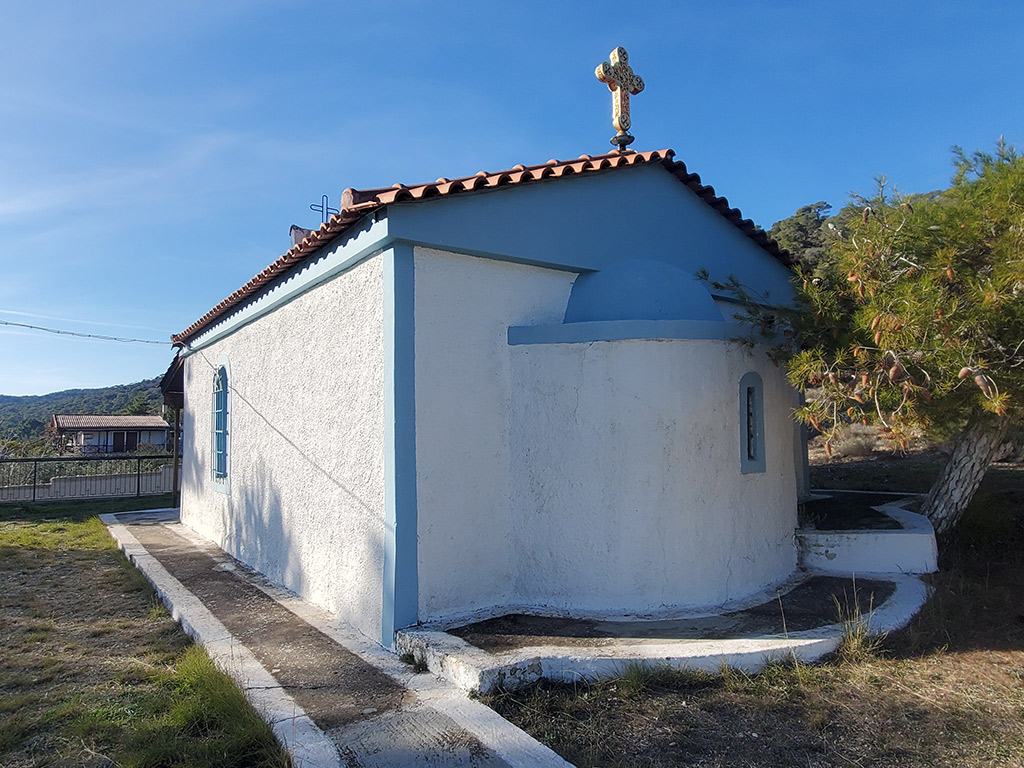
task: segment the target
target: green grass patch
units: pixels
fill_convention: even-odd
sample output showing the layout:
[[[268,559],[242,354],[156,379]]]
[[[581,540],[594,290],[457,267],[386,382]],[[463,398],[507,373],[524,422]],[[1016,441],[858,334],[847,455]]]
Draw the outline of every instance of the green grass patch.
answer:
[[[8,503],[0,504],[0,522],[8,520],[40,522],[50,521],[60,523],[85,521],[100,515],[138,510],[167,508],[172,506],[172,493],[164,495],[121,498],[37,503]]]
[[[151,669],[142,674],[119,677],[117,691],[106,701],[79,713],[69,724],[69,731],[82,739],[98,743],[117,743],[118,765],[144,768],[162,766],[223,766],[227,768],[254,766],[287,766],[288,762],[281,752],[270,727],[259,717],[230,678],[217,667],[202,649],[192,646],[185,650],[172,669]]]
[[[227,676],[185,635],[160,604],[147,581],[118,550],[96,515],[169,506],[170,497],[0,506],[0,648],[0,766],[18,768],[55,765],[185,767],[241,766],[274,767],[290,765],[270,730]]]

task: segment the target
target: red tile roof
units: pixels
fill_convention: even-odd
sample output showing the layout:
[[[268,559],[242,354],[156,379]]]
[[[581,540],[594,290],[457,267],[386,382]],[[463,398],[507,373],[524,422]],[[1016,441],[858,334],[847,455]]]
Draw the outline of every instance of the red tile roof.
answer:
[[[582,155],[576,160],[563,161],[551,160],[541,165],[526,166],[517,165],[510,169],[491,173],[482,171],[472,176],[453,179],[440,178],[433,182],[408,186],[396,184],[391,187],[364,190],[346,189],[341,198],[341,211],[292,248],[182,332],[170,338],[175,345],[182,346],[273,281],[296,268],[330,241],[345,232],[362,217],[390,204],[421,200],[467,192],[533,182],[644,164],[661,164],[709,205],[786,266],[793,264],[789,254],[750,220],[744,218],[739,210],[731,207],[726,198],[717,196],[713,187],[702,184],[699,175],[689,172],[683,162],[674,160],[674,150],[667,149],[647,152],[617,151],[595,156]]]
[[[170,428],[167,423],[161,416],[147,415],[110,415],[54,414],[53,423],[58,430],[107,429],[123,429],[162,430]]]

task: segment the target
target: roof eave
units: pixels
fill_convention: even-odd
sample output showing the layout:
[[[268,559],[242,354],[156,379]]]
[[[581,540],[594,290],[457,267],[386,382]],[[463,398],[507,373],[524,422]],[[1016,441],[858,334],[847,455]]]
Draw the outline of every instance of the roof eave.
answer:
[[[544,164],[532,166],[517,165],[510,169],[493,173],[479,172],[473,176],[451,179],[442,177],[431,183],[408,186],[396,184],[391,187],[360,190],[349,188],[343,192],[339,212],[179,334],[171,335],[172,345],[182,348],[212,325],[308,260],[314,254],[348,231],[363,217],[397,203],[411,202],[477,191],[646,164],[660,164],[706,203],[784,265],[790,268],[795,263],[788,252],[781,248],[768,234],[730,205],[726,198],[717,195],[713,187],[702,183],[699,175],[688,170],[683,162],[676,160],[674,150],[666,149],[642,153],[618,150],[599,156],[582,155],[576,160],[564,161],[550,160]]]

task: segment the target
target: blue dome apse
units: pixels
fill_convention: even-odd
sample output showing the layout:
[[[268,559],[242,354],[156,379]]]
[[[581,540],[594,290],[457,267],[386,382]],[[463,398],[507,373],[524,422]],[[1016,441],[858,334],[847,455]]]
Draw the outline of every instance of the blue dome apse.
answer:
[[[629,320],[681,320],[724,321],[710,294],[701,282],[683,270],[667,263],[648,259],[622,260],[602,271],[580,275],[574,283],[564,317],[564,323]]]

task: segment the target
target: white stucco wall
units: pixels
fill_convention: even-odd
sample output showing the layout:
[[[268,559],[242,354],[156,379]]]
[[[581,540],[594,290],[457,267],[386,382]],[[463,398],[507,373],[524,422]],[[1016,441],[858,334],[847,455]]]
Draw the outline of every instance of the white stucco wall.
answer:
[[[555,610],[632,613],[718,603],[745,595],[788,576],[796,566],[794,539],[797,507],[791,410],[792,394],[780,370],[759,355],[749,354],[736,344],[713,341],[633,340],[610,342],[529,345],[512,347],[511,454],[514,458],[511,491],[516,570],[515,592],[523,603]],[[739,380],[748,371],[757,371],[763,379],[767,466],[764,473],[741,474]]]
[[[792,392],[778,368],[732,343],[706,341],[634,341],[508,346],[507,326],[561,323],[574,274],[418,248],[415,260],[415,354],[419,617],[424,622],[457,616],[519,610],[633,613],[720,602],[745,595],[788,576],[795,567],[796,486]],[[741,475],[739,381],[751,369],[763,376],[767,472]]]
[[[420,621],[485,608],[513,601],[513,546],[509,537],[511,368],[507,335],[508,325],[561,323],[575,274],[428,249],[415,249],[415,357],[419,610]]]
[[[183,427],[185,446],[182,481],[182,521],[242,561],[310,601],[336,613],[372,638],[380,637],[384,537],[383,256],[367,260],[187,358],[184,372],[185,400]],[[215,366],[223,356],[229,362],[229,493],[218,492],[211,481],[211,398]]]

